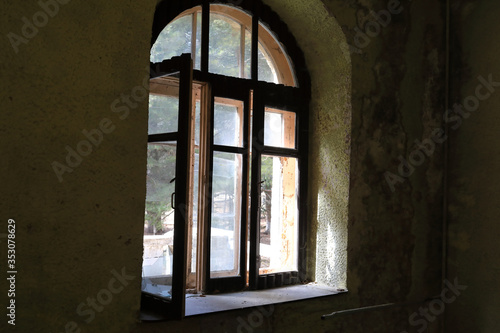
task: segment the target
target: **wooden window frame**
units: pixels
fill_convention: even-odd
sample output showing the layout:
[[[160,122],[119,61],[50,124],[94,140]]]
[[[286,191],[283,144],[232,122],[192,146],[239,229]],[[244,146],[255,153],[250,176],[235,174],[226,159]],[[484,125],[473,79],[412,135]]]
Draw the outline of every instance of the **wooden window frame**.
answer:
[[[200,165],[199,194],[205,198],[211,197],[210,180],[212,158],[208,156],[222,147],[213,144],[213,120],[214,96],[239,100],[244,102],[244,118],[247,123],[243,125],[243,146],[230,148],[228,152],[242,153],[244,169],[242,193],[250,193],[251,200],[247,195],[242,195],[242,223],[250,217],[249,228],[246,223],[242,225],[240,232],[240,275],[237,279],[219,278],[210,278],[209,259],[210,252],[209,237],[210,223],[198,223],[198,249],[204,249],[196,252],[196,288],[208,291],[228,291],[248,288],[252,290],[277,287],[291,284],[304,282],[306,274],[306,250],[307,187],[308,109],[310,98],[310,83],[302,53],[286,27],[270,9],[259,1],[243,1],[242,8],[235,8],[208,0],[192,0],[180,2],[166,0],[160,2],[157,8],[153,30],[152,45],[165,26],[175,19],[187,15],[193,14],[193,34],[191,68],[191,82],[197,82],[205,87],[202,91],[205,99],[209,99],[210,103],[202,108],[202,125],[210,129],[206,135],[200,137],[200,145],[207,155],[206,164]],[[256,203],[260,197],[260,158],[263,154],[275,156],[298,158],[299,190],[297,194],[298,210],[298,271],[285,272],[273,274],[259,274],[258,259],[259,246],[258,207],[257,203],[251,206],[249,200]],[[251,35],[251,79],[235,78],[209,73],[209,25],[210,11],[230,18],[241,24],[241,34],[240,53],[244,54],[245,43],[244,39],[246,30],[258,32]],[[250,134],[250,118],[254,133],[258,133],[257,129],[264,130],[264,113],[267,107],[284,110],[295,113],[295,148],[265,147],[263,136]],[[279,84],[268,83],[258,81],[258,47],[263,47],[278,71]],[[186,253],[191,238],[184,225],[181,229],[184,238],[181,242],[184,249],[184,262],[183,267],[177,260],[177,266],[182,272],[183,293],[185,293],[186,282],[189,272]],[[196,59],[196,35],[198,27],[202,29],[201,38],[201,70],[193,70],[192,65]],[[172,302],[177,309],[168,317],[181,318],[184,314],[185,300]],[[211,203],[206,210],[201,207],[197,219],[210,220]],[[162,65],[152,63],[152,72],[159,69]],[[202,19],[201,27],[197,26],[197,15],[201,15]],[[289,60],[288,51],[294,55],[294,64]],[[250,243],[249,256],[247,260],[247,239]],[[246,268],[246,261],[250,262],[248,272]],[[271,22],[270,27],[261,22]],[[190,103],[196,103],[194,95]],[[250,185],[249,173],[253,174]],[[182,277],[177,277],[178,286]],[[188,191],[193,186],[189,182]],[[246,74],[240,70],[241,77]],[[172,308],[163,306],[163,310]],[[286,51],[283,45],[287,45]]]
[[[277,70],[278,84],[283,84],[289,86],[297,86],[297,80],[293,71],[293,65],[284,48],[277,40],[278,40],[269,27],[262,22],[258,20],[258,46],[271,63],[273,68]],[[218,14],[241,25],[241,38],[239,54],[243,57],[239,60],[240,64],[240,77],[244,78],[245,74],[243,65],[245,50],[245,32],[249,30],[250,34],[253,30],[253,19],[250,13],[232,6],[219,4],[210,4],[210,13]],[[186,10],[177,16],[173,21],[192,14],[191,52],[193,59],[193,63],[196,63],[196,52],[197,16],[200,15],[203,17],[203,6],[197,6]],[[201,71],[205,71],[202,67]]]
[[[188,187],[184,184],[189,184],[191,176],[190,167],[191,163],[190,154],[178,153],[184,151],[191,151],[192,121],[192,97],[193,65],[190,55],[183,55],[158,64],[151,65],[150,72],[150,77],[155,78],[179,73],[179,118],[177,132],[151,135],[148,136],[148,143],[167,141],[177,141],[177,147],[175,173],[175,196],[173,196],[174,210],[174,226],[173,247],[174,253],[173,257],[171,299],[167,300],[161,297],[143,291],[141,295],[141,310],[146,311],[161,311],[168,319],[179,319],[185,316],[185,301],[187,254],[187,232],[186,222],[189,218],[186,213],[190,203]]]

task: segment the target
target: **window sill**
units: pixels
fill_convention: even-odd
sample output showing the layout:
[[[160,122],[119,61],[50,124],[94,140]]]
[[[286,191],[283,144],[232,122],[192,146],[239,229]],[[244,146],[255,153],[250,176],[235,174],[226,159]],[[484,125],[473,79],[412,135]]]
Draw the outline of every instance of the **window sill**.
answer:
[[[241,292],[210,295],[187,296],[186,301],[186,317],[247,308],[253,307],[297,301],[322,297],[345,293],[346,290],[329,287],[312,283],[305,285],[297,285],[266,290],[246,291]],[[141,318],[142,322],[165,320],[154,314],[141,312]]]

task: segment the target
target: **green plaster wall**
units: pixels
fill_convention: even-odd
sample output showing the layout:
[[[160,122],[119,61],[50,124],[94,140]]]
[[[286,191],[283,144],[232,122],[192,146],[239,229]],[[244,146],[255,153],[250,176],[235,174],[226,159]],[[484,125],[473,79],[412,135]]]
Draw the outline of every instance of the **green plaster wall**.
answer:
[[[456,278],[468,288],[463,293],[450,307],[447,318],[447,332],[499,332],[500,290],[498,279],[500,264],[498,253],[500,206],[498,202],[498,192],[500,188],[500,146],[498,142],[500,92],[498,87],[494,87],[495,91],[487,98],[481,101],[478,109],[463,120],[457,130],[451,130],[449,206],[449,240],[448,279]],[[476,88],[480,83],[478,76],[486,78],[491,75],[494,82],[500,82],[500,65],[498,61],[500,42],[497,37],[500,32],[498,17],[500,10],[500,4],[495,1],[466,1],[453,7],[452,16],[453,45],[452,52],[452,101],[461,104],[467,96],[476,96]],[[484,87],[479,92],[484,93]]]
[[[119,97],[128,95],[148,77],[149,56],[148,51],[154,3],[142,3],[131,1],[69,1],[49,10],[55,14],[44,23],[42,9],[37,2],[1,1],[0,104],[0,150],[3,156],[0,163],[1,177],[0,219],[1,233],[7,233],[7,219],[16,220],[17,263],[16,296],[16,332],[97,332],[125,332],[137,321],[142,257],[142,226],[140,222],[144,215],[146,134],[147,128],[147,98],[131,106],[128,116],[120,119],[123,114],[112,112],[111,105]],[[6,239],[2,238],[0,245],[2,276],[0,284],[2,309],[1,332],[15,331],[6,322],[5,309],[7,300],[5,279]],[[67,148],[78,150],[78,144],[85,155],[80,162],[75,156],[70,159],[73,171],[63,173],[61,183],[52,168],[53,161],[66,164]],[[32,37],[19,45],[17,54],[6,35],[11,32],[22,37],[23,17],[32,22],[34,15],[40,26],[37,31],[25,29],[26,35]],[[91,151],[83,141],[89,141],[81,131],[99,128],[102,121],[105,129],[101,143],[97,134]],[[99,296],[108,305],[95,311],[84,305],[77,314],[79,305]],[[122,269],[135,279],[126,281],[121,285],[114,280],[113,269],[121,275]]]
[[[1,169],[0,225],[5,231],[8,218],[16,219],[19,263],[17,329],[23,332],[81,332],[237,332],[240,322],[260,318],[255,309],[188,318],[182,322],[136,324],[139,306],[147,116],[146,99],[127,100],[127,96],[140,93],[147,71],[151,27],[156,0],[139,2],[111,0],[106,2],[90,1],[68,1],[16,54],[6,36],[11,31],[20,35],[24,16],[30,18],[41,9],[37,3],[1,2],[1,7],[0,102]],[[387,9],[390,1],[374,0],[266,1],[288,25],[304,52],[312,83],[309,195],[309,275],[320,282],[350,290],[342,295],[275,306],[259,325],[251,326],[252,332],[388,332],[415,331],[407,319],[419,307],[407,307],[353,315],[321,322],[320,315],[353,307],[426,298],[440,292],[442,199],[442,146],[437,146],[431,156],[392,191],[386,180],[386,171],[398,175],[399,155],[407,159],[415,147],[414,141],[428,138],[432,129],[442,125],[441,115],[444,104],[444,12],[441,4],[433,0],[401,1],[402,10],[364,44],[356,43],[358,31],[377,21],[369,12]],[[52,161],[66,162],[66,145],[74,149],[85,137],[82,131],[97,128],[104,118],[113,123],[101,143],[59,182],[52,167]],[[114,276],[112,269],[134,277],[88,324],[89,315],[77,314],[78,305],[89,298],[104,297]],[[127,114],[111,112],[116,99],[131,111]],[[428,326],[431,333],[438,328],[441,317]],[[0,239],[2,259],[6,256],[5,240]]]

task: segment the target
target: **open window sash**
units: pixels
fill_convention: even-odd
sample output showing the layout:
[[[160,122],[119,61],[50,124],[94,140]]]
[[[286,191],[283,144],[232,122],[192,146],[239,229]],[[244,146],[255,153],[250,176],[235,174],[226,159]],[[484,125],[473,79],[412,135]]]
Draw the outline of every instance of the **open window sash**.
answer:
[[[151,65],[150,86],[150,113],[148,143],[148,187],[146,205],[144,252],[141,308],[152,315],[150,319],[179,319],[185,316],[185,305],[188,232],[187,227],[192,205],[188,185],[191,181],[192,145],[192,62],[190,54],[183,55]]]

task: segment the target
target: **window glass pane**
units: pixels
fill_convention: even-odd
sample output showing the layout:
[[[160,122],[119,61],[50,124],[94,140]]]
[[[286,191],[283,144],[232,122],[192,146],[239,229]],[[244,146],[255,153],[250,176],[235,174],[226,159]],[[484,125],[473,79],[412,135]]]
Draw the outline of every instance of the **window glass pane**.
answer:
[[[265,128],[264,133],[264,144],[267,146],[295,149],[295,143],[296,121],[295,113],[271,108],[265,108],[265,119],[264,124]]]
[[[191,255],[190,272],[192,273],[196,272],[197,247],[199,212],[199,185],[200,163],[200,100],[195,100],[195,121],[194,128],[195,126],[194,144],[193,177],[192,207],[191,250]],[[190,288],[195,286],[189,285],[193,283],[189,276],[187,287]]]
[[[244,68],[244,78],[250,79],[251,77],[251,42],[252,36],[251,31],[247,29],[245,32],[245,47]]]
[[[242,147],[242,139],[243,135],[242,131],[243,111],[243,102],[231,99],[215,98],[214,111],[214,144],[237,147]]]
[[[259,21],[259,33],[258,62],[258,76],[259,81],[264,81],[279,84],[283,84],[287,86],[296,86],[295,76],[287,53],[283,46],[278,40],[276,36],[265,23]]]
[[[201,54],[202,24],[202,16],[201,12],[197,12],[196,17],[196,55],[194,65],[194,69],[200,70],[201,68]]]
[[[178,56],[184,53],[192,53],[191,49],[192,41],[192,24],[193,16],[192,15],[187,15],[177,19],[168,24],[160,34],[151,49],[150,57],[150,61],[154,63],[169,59],[175,56]]]
[[[214,152],[212,194],[212,199],[210,259],[211,277],[234,276],[239,275],[239,268],[241,221],[241,216],[242,158],[241,154]]]
[[[251,78],[251,39],[250,24],[247,22],[243,25],[228,14],[210,12],[209,52],[209,71],[213,73],[236,77]],[[199,6],[195,11],[191,10],[189,14],[176,19],[167,25],[158,37],[151,50],[150,62],[159,62],[186,53],[195,53],[194,60],[194,68],[199,70],[201,66],[201,53],[202,19],[201,10]],[[285,58],[281,59],[279,55],[283,55],[284,51],[276,40],[270,34],[261,22],[260,24],[261,34],[266,34],[265,38],[259,36],[258,51],[258,80],[267,82],[280,83],[279,71],[275,62],[286,63],[279,66],[289,66]],[[280,68],[282,80],[294,80],[288,77],[294,74],[283,74],[283,71],[289,73],[290,69]],[[279,49],[278,60],[274,59],[277,55],[268,50]],[[292,81],[284,84],[295,85]],[[243,36],[241,30],[245,28]],[[196,32],[193,37],[194,28]],[[193,27],[193,18],[195,22]]]
[[[173,253],[174,219],[174,210],[171,204],[171,197],[175,189],[176,142],[160,143],[148,144],[147,163],[147,192],[145,212],[144,235],[143,272],[142,290],[168,298],[171,296]]]
[[[210,14],[209,53],[209,71],[213,73],[236,77],[240,77],[241,39],[241,24],[225,16],[213,13]]]
[[[279,83],[275,68],[272,59],[264,48],[261,43],[259,43],[258,56],[258,80],[261,81],[270,82],[278,84]]]
[[[200,142],[200,136],[201,108],[200,100],[196,100],[194,104],[195,104],[195,126],[194,143],[196,148],[199,148]]]
[[[198,231],[198,213],[199,205],[198,206],[199,195],[199,149],[195,149],[194,171],[193,180],[193,196],[192,226],[191,261],[190,268],[190,272],[196,272],[197,247]]]
[[[164,133],[177,132],[178,128],[178,107],[179,101],[177,97],[151,94],[149,96],[149,109],[148,130],[148,134],[155,134]]]
[[[297,159],[293,158],[272,156],[262,156],[261,163],[261,200],[260,223],[260,236],[259,245],[261,261],[259,273],[264,274],[297,270],[298,258],[298,247],[297,238],[298,234],[297,203],[297,178],[298,174],[297,169]]]
[[[273,61],[269,55],[265,50],[262,43],[258,42],[258,80],[262,81],[275,83],[278,84],[279,82],[274,65]],[[244,69],[244,78],[251,78],[251,40],[252,36],[251,31],[247,30],[245,32],[245,46]]]

